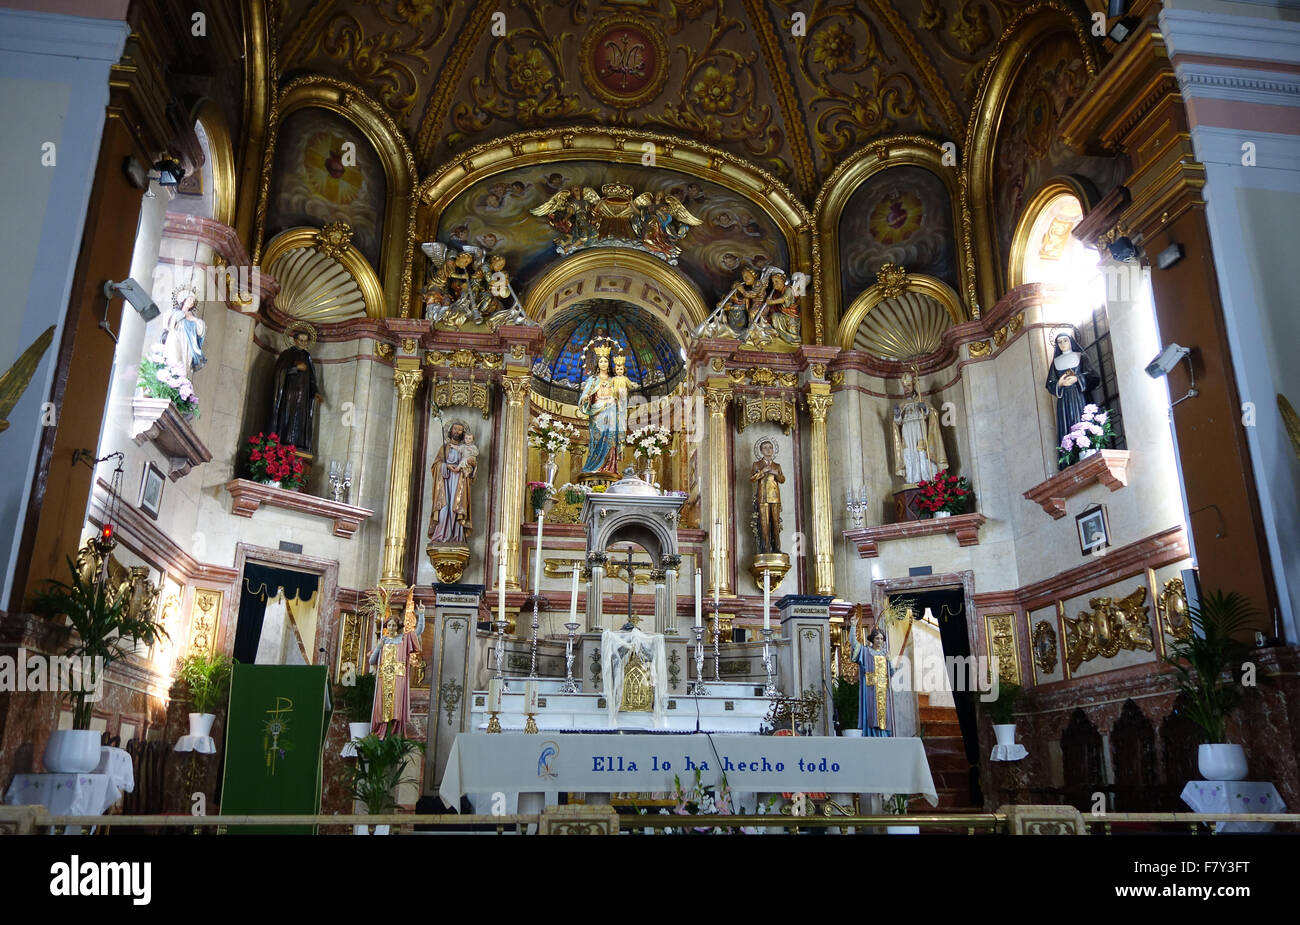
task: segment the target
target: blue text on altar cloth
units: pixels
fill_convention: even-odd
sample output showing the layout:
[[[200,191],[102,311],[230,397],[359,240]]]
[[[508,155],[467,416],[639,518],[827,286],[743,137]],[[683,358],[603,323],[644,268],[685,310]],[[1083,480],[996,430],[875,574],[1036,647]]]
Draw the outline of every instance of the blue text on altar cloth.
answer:
[[[770,762],[765,756],[753,761],[733,761],[726,756],[721,756],[721,770],[725,772],[780,773],[785,771],[785,762]],[[592,772],[635,773],[638,769],[636,762],[619,756],[592,756]],[[838,773],[841,769],[840,764],[823,757],[819,760],[799,758],[798,763],[799,771],[806,773]],[[711,768],[707,760],[694,761],[689,755],[684,757],[684,771],[707,771]],[[668,771],[673,769],[672,762],[651,755],[652,771]]]

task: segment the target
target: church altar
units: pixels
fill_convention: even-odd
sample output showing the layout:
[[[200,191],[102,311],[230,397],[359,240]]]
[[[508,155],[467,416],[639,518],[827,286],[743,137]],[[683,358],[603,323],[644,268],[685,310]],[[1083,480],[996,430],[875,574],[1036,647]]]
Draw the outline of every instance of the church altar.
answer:
[[[457,735],[438,791],[443,801],[455,807],[466,794],[582,792],[586,793],[673,792],[675,776],[687,780],[699,769],[703,781],[721,783],[724,773],[729,787],[737,793],[783,793],[799,792],[920,794],[934,807],[939,799],[920,738],[857,738],[814,736],[579,734],[482,734],[471,732]]]

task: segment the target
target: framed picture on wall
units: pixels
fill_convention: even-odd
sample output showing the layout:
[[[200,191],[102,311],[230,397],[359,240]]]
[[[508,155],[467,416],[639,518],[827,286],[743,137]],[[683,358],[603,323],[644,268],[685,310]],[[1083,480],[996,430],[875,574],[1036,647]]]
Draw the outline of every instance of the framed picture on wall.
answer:
[[[1076,516],[1076,526],[1082,554],[1086,555],[1094,553],[1111,545],[1108,520],[1104,504],[1095,504]]]
[[[151,518],[156,520],[160,511],[162,494],[165,484],[165,477],[163,471],[152,462],[147,462],[144,467],[142,478],[138,507]]]

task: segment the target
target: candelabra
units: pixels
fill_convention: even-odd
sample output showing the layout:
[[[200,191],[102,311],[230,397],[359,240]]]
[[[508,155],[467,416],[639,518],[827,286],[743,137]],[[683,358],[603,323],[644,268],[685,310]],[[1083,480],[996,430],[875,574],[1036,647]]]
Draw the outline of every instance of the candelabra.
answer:
[[[332,500],[338,503],[345,503],[350,490],[353,474],[353,465],[350,460],[341,468],[337,460],[331,460],[330,464],[329,479]]]
[[[698,625],[694,627],[695,643],[696,680],[694,688],[694,695],[699,696],[709,695],[709,692],[704,682],[703,668],[704,662],[704,649],[703,638],[704,628]]]
[[[715,596],[714,626],[713,629],[713,644],[714,678],[715,682],[721,682],[720,671],[720,641],[721,623],[718,608],[718,601]]]
[[[488,733],[502,733],[502,728],[499,721],[499,711],[490,711],[490,717],[486,731]]]
[[[780,696],[780,692],[775,684],[775,668],[774,659],[770,644],[771,638],[775,631],[769,627],[761,630],[763,638],[763,652],[762,659],[767,678],[767,682],[764,691],[765,696],[771,698]]]
[[[868,500],[865,486],[861,486],[856,491],[852,488],[846,489],[846,506],[854,528],[860,528],[864,526]]]
[[[566,669],[566,679],[561,688],[561,692],[570,694],[579,692],[578,686],[572,674],[572,666],[574,658],[573,648],[576,632],[580,624],[576,622],[565,622],[565,626],[568,632],[565,657]]]
[[[502,614],[502,618],[496,621],[497,631],[497,640],[495,658],[496,677],[501,680],[503,692],[509,690],[508,683],[504,671],[505,634],[507,623]]]
[[[526,723],[523,731],[527,734],[537,734],[539,731],[535,721],[535,713],[526,713]]]

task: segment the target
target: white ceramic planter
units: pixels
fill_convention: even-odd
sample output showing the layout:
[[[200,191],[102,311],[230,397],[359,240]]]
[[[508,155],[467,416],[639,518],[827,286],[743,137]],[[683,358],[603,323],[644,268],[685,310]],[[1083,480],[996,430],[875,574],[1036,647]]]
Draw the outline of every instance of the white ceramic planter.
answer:
[[[211,730],[216,718],[215,714],[205,713],[188,713],[189,733],[178,740],[174,748],[176,752],[195,752],[201,754],[215,754],[216,746],[211,734]]]
[[[354,835],[367,835],[371,834],[370,830],[370,826],[363,824],[354,824]],[[375,825],[373,834],[378,835],[389,835],[390,825]]]
[[[1079,461],[1090,457],[1098,452],[1098,448],[1090,448],[1079,451]]]
[[[920,835],[920,827],[916,825],[891,825],[886,827],[888,834],[901,835]]]
[[[345,744],[340,754],[340,757],[351,758],[356,756],[356,751],[355,744],[357,740],[364,738],[370,734],[372,730],[372,724],[368,722],[362,723],[356,723],[348,722],[349,735],[349,739]]]
[[[197,737],[210,737],[212,728],[216,718],[215,714],[207,713],[188,713],[189,731],[189,735]]]
[[[1198,768],[1203,777],[1208,780],[1241,780],[1247,778],[1248,768],[1243,746],[1235,744],[1200,744],[1198,751]]]
[[[1015,744],[1015,735],[1016,723],[1009,724],[994,724],[993,727],[996,739],[996,744],[1000,746],[1009,746]]]
[[[941,510],[934,513],[934,518],[937,519],[952,517],[952,513],[949,511]]]
[[[91,730],[55,730],[51,735],[43,756],[43,763],[47,772],[58,773],[87,773],[92,771],[99,765],[100,755],[101,732]]]
[[[842,730],[841,735],[844,737],[862,737],[863,733],[860,728],[850,728]]]

